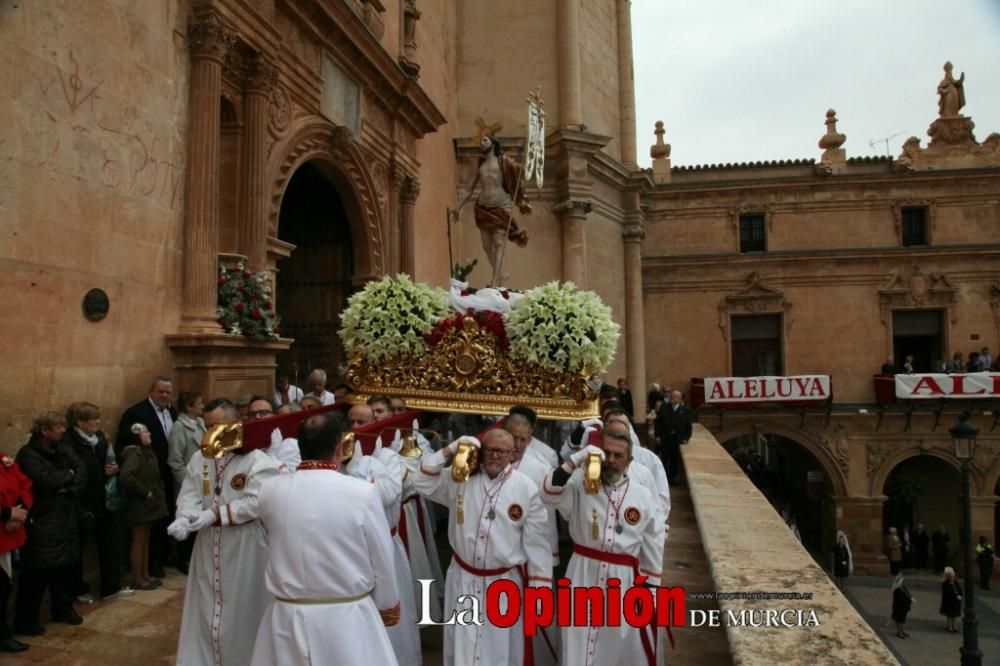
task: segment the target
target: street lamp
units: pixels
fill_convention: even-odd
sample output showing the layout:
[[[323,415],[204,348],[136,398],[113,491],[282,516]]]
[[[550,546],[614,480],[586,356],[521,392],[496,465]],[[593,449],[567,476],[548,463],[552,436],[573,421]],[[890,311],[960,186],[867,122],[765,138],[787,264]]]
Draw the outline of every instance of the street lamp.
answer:
[[[962,530],[965,572],[965,611],[963,619],[963,644],[960,650],[962,666],[982,666],[982,654],[978,647],[978,625],[975,611],[974,596],[971,517],[971,468],[975,455],[976,439],[980,429],[969,421],[968,413],[961,415],[956,423],[949,431],[953,441],[956,457],[961,461],[963,476],[963,519]]]

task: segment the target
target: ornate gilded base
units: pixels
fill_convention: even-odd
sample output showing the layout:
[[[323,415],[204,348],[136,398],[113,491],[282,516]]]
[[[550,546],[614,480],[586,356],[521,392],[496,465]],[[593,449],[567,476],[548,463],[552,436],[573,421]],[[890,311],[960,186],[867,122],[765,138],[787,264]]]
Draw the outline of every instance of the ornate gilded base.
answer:
[[[410,407],[434,411],[505,415],[513,404],[523,404],[532,407],[541,419],[580,420],[598,415],[595,390],[587,383],[588,373],[557,372],[534,363],[512,359],[498,348],[498,343],[493,333],[481,328],[473,318],[466,316],[460,330],[453,331],[421,357],[405,354],[374,363],[357,356],[350,360],[346,377],[357,393],[351,399],[360,402],[378,394],[403,397]]]

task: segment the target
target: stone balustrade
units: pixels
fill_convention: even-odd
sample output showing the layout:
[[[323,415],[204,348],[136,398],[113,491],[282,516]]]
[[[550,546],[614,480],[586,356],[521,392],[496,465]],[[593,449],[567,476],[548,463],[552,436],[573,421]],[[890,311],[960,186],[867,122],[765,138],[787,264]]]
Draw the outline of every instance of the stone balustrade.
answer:
[[[814,612],[819,625],[787,628],[780,626],[725,626],[733,664],[825,664],[880,665],[899,664],[893,655],[793,535],[766,499],[755,487],[727,452],[703,426],[695,424],[691,441],[681,449],[689,491],[715,590],[719,592],[748,592],[810,593],[811,599],[786,599],[758,600],[718,598],[723,627],[730,612],[754,611],[753,623],[761,622],[761,611],[802,611],[802,619],[808,619],[810,610]],[[888,611],[889,593],[886,589],[886,606]]]

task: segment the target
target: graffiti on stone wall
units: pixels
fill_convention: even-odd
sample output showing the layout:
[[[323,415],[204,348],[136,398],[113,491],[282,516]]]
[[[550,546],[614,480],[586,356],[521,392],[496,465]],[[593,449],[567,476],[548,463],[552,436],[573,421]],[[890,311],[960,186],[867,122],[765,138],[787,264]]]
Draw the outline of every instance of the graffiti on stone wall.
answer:
[[[133,104],[118,107],[108,104],[101,92],[107,80],[95,72],[93,67],[82,65],[70,48],[48,71],[35,74],[43,113],[56,131],[48,133],[52,148],[44,152],[43,161],[60,162],[60,166],[73,165],[79,177],[98,180],[102,185],[123,194],[145,197],[173,209],[178,205],[183,189],[182,161],[149,123],[141,118],[139,108]],[[183,145],[179,140],[174,140],[174,146]]]

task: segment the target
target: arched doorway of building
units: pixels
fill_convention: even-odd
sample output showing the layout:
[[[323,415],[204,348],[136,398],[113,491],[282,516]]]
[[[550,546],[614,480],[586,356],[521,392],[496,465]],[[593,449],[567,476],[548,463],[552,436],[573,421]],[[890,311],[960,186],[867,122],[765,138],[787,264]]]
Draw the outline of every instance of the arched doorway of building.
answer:
[[[915,533],[917,525],[923,525],[926,532],[932,539],[935,532],[942,527],[948,536],[948,565],[960,568],[961,563],[955,553],[959,552],[961,480],[960,472],[945,460],[932,455],[918,455],[904,460],[894,467],[886,478],[882,493],[888,498],[883,506],[883,537],[887,539],[889,527],[895,527],[899,537],[905,541],[907,536],[911,542],[910,552],[904,552],[903,568],[915,568],[918,564],[915,549]],[[928,568],[932,567],[933,553],[928,551]]]
[[[820,460],[800,443],[782,435],[759,433],[750,433],[724,441],[723,445],[779,514],[799,536],[800,541],[822,567],[829,567],[836,526],[833,483]]]
[[[339,370],[346,362],[338,335],[339,317],[353,291],[354,255],[348,211],[350,205],[343,197],[341,179],[332,166],[320,160],[312,160],[299,167],[290,179],[282,200],[278,220],[278,239],[296,245],[290,256],[278,262],[276,298],[282,336],[296,339],[290,349],[278,356],[278,367],[288,372],[294,383],[302,387],[311,369],[324,368],[332,382],[340,374]]]

